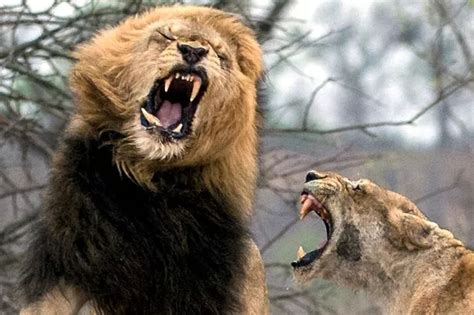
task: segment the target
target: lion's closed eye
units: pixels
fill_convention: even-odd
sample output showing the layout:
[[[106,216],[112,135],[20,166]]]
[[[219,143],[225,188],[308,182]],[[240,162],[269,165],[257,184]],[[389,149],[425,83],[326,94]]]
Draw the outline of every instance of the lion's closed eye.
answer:
[[[178,39],[172,34],[170,29],[169,28],[167,29],[163,29],[157,30],[157,34],[158,33],[163,37],[169,41],[174,41]]]

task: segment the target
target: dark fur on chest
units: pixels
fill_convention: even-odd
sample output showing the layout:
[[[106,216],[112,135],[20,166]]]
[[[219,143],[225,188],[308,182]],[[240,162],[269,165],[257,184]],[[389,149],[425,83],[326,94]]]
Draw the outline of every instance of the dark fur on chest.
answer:
[[[38,223],[34,233],[34,240],[29,250],[20,288],[27,303],[35,302],[45,293],[60,282],[77,287],[96,303],[105,314],[219,314],[237,311],[240,283],[238,279],[244,271],[245,243],[247,232],[242,222],[230,213],[235,213],[224,200],[212,195],[197,183],[198,169],[181,169],[155,174],[158,192],[152,192],[137,185],[124,176],[120,176],[112,161],[112,146],[102,146],[95,140],[67,139],[62,150],[63,159],[54,172],[42,219]]]

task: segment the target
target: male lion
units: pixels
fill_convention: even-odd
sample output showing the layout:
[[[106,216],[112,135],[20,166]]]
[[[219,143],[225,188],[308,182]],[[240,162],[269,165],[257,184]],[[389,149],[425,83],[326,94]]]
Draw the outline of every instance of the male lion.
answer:
[[[298,260],[292,263],[296,279],[300,282],[306,282],[319,276],[355,288],[364,288],[385,303],[389,314],[474,314],[474,253],[466,248],[448,231],[429,221],[413,203],[401,195],[384,189],[365,179],[354,182],[334,173],[319,173],[311,171],[307,175],[301,198],[302,206],[300,212],[302,220],[310,211],[315,211],[325,223],[328,239],[322,247],[306,254],[301,247],[298,251]]]
[[[260,314],[268,312],[262,261],[255,245],[249,237],[248,226],[256,180],[257,111],[256,86],[262,72],[261,50],[252,32],[234,16],[215,9],[190,7],[162,7],[128,19],[116,27],[100,32],[88,43],[81,46],[74,55],[78,61],[71,73],[71,87],[75,94],[76,109],[55,159],[49,190],[41,217],[34,231],[34,239],[28,252],[20,287],[24,308],[21,314],[75,314],[82,311],[110,314],[214,314],[233,313]]]

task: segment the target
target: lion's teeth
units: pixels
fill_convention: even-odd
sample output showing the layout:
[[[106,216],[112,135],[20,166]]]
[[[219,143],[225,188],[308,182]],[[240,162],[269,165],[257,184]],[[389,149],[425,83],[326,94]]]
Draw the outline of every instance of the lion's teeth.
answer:
[[[173,132],[178,133],[180,133],[182,130],[183,125],[180,123],[173,131]]]
[[[193,87],[190,99],[190,102],[192,102],[196,97],[200,89],[201,85],[202,82],[200,78],[196,76],[194,76]]]
[[[297,258],[300,259],[306,255],[306,254],[302,246],[301,245],[298,249],[297,254]]]
[[[173,76],[170,76],[167,80],[166,78],[165,85],[165,89],[164,87],[165,92],[168,92],[170,86],[173,79]]]
[[[181,74],[177,73],[176,72],[175,79],[177,79],[181,76],[179,75]]]
[[[160,120],[156,117],[153,115],[149,113],[143,108],[141,108],[141,110],[146,120],[151,124],[153,124],[157,126],[162,126]]]

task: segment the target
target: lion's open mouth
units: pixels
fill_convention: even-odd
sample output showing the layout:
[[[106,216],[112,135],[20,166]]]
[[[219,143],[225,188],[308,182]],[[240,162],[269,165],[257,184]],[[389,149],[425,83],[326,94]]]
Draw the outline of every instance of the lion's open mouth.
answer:
[[[333,231],[333,221],[330,213],[319,200],[314,197],[316,196],[305,190],[301,194],[300,202],[302,206],[300,210],[300,219],[302,220],[312,211],[316,212],[322,220],[326,228],[326,233],[327,239],[321,247],[312,251],[308,253],[305,253],[302,247],[299,248],[297,254],[298,260],[291,263],[293,268],[297,268],[304,267],[309,265],[319,258],[323,253],[330,241]]]
[[[206,72],[200,68],[185,68],[179,67],[170,72],[170,74],[164,78],[158,79],[149,94],[148,100],[141,109],[141,124],[148,130],[158,132],[169,138],[176,139],[182,139],[190,133],[193,120],[199,103],[207,88],[208,82]]]

